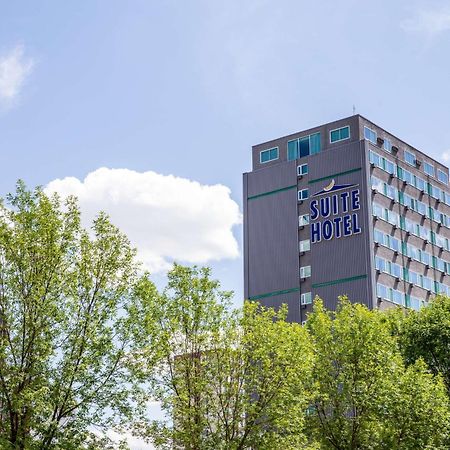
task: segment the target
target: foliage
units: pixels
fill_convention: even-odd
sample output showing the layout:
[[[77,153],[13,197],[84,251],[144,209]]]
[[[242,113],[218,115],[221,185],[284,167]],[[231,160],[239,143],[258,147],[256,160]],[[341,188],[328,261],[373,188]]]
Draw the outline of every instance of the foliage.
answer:
[[[316,299],[314,311],[308,318],[308,327],[314,348],[315,364],[313,370],[314,398],[309,419],[311,436],[319,441],[322,449],[432,449],[447,448],[445,444],[448,431],[449,410],[447,398],[442,380],[429,374],[423,362],[419,361],[406,369],[395,338],[391,335],[389,326],[382,313],[368,310],[364,305],[350,303],[343,297],[336,313],[326,311],[320,301]]]
[[[158,373],[154,380],[155,392],[170,420],[138,425],[139,433],[151,439],[161,448],[204,449],[278,449],[300,448],[304,443],[304,414],[308,401],[304,381],[311,366],[311,354],[308,349],[306,331],[298,324],[290,324],[285,321],[286,312],[284,308],[278,312],[248,302],[242,311],[231,311],[229,307],[230,293],[221,291],[219,283],[210,279],[210,270],[176,266],[169,274],[168,289],[159,297],[152,286],[143,281],[136,292],[149,316],[156,313],[160,329],[149,329],[145,336],[151,336],[151,342],[159,342],[161,360]],[[150,328],[155,321],[148,320]]]
[[[419,311],[411,311],[400,325],[398,332],[402,351],[406,361],[408,364],[413,363],[420,358],[424,358],[423,359],[434,374],[441,374],[446,384],[448,392],[450,393],[450,297],[438,296],[425,308],[423,308]]]
[[[104,214],[100,214],[93,223],[91,233],[84,230],[80,223],[80,213],[74,198],[69,198],[63,206],[57,196],[48,197],[40,188],[29,192],[22,182],[18,182],[16,194],[8,196],[8,206],[1,204],[0,217],[0,445],[1,449],[99,448],[99,439],[92,431],[110,426],[118,413],[129,413],[128,390],[131,386],[126,368],[127,350],[130,339],[130,321],[123,316],[123,305],[128,302],[130,289],[136,278],[134,251],[126,238],[112,225]]]

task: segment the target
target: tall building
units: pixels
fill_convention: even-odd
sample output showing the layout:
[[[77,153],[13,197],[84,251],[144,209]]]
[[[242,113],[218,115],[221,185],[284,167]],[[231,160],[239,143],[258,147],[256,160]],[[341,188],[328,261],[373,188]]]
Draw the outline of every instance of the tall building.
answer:
[[[437,293],[450,293],[450,190],[448,184],[448,168],[360,115],[350,117],[253,146],[252,151],[252,171],[243,175],[244,207],[244,285],[246,298],[259,301],[264,305],[277,307],[286,302],[289,308],[289,321],[304,322],[317,294],[329,309],[335,309],[340,294],[373,308],[385,308],[395,304],[417,309],[424,305]]]

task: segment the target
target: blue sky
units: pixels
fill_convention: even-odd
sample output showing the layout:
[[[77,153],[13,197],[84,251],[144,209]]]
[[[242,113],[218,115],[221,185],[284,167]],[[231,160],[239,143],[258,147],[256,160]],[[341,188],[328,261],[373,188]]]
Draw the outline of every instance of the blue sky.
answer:
[[[352,108],[445,163],[450,149],[450,1],[409,1],[274,1],[134,1],[56,2],[0,2],[0,159],[2,170],[0,194],[10,192],[19,177],[31,185],[46,185],[54,179],[65,179],[56,186],[64,193],[78,193],[89,219],[98,208],[111,209],[111,217],[129,233],[158,279],[172,260],[211,265],[227,289],[235,289],[237,305],[242,299],[241,225],[235,203],[242,207],[241,173],[250,170],[250,145],[352,114]],[[128,208],[134,197],[162,190],[178,198],[171,211],[166,197],[157,207],[138,204]],[[117,202],[108,197],[122,175],[127,180]],[[92,173],[91,185],[99,182],[104,188],[100,193],[87,188],[83,179]],[[129,169],[125,174],[109,170],[103,179],[96,171],[100,168]],[[219,184],[230,188],[217,194],[210,187]],[[158,242],[174,251],[154,250]],[[156,181],[139,175],[150,170]],[[188,194],[182,186],[183,182],[194,189]],[[133,229],[133,220],[142,224],[139,230]],[[165,225],[177,221],[175,229]],[[206,251],[195,255],[195,248]]]
[[[102,207],[128,233],[160,283],[171,260],[211,265],[225,288],[236,290],[236,305],[242,301],[241,218],[242,200],[241,173],[250,170],[250,145],[352,114],[353,104],[358,112],[444,163],[450,159],[450,1],[286,1],[243,0],[141,1],[12,1],[0,0],[0,195],[13,190],[16,179],[23,178],[29,186],[44,185],[64,193],[77,193],[88,220]]]

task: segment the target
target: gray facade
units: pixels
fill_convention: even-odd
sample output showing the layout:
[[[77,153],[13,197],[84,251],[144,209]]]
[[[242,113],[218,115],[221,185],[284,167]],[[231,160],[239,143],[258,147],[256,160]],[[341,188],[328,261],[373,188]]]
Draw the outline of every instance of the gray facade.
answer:
[[[385,308],[394,304],[418,308],[439,292],[448,293],[450,284],[450,191],[448,187],[448,168],[393,136],[360,115],[350,117],[252,147],[253,170],[243,175],[244,199],[244,285],[246,298],[260,301],[263,305],[279,307],[283,302],[289,306],[289,320],[304,322],[316,296],[321,297],[328,308],[335,309],[339,295],[347,295],[351,301],[364,303],[370,308]]]

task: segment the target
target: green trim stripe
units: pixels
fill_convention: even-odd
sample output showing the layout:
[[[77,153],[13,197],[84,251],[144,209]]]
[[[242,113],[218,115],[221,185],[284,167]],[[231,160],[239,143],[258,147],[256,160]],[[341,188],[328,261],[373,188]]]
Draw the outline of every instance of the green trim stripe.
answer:
[[[254,300],[280,295],[286,294],[294,292],[299,292],[300,290],[300,288],[293,288],[284,290],[278,291],[276,291],[255,296],[249,297],[249,300]]]
[[[316,288],[328,286],[345,283],[358,280],[367,278],[367,274],[361,274],[363,275],[354,276],[352,277],[339,279],[326,282],[319,283],[313,284],[312,285],[313,288]]]
[[[294,185],[286,187],[271,191],[266,192],[248,197],[247,199],[250,200],[270,195],[277,194],[277,193],[297,188],[297,185]]]
[[[357,168],[349,170],[343,172],[337,173],[327,176],[311,180],[308,183],[310,184],[326,180],[334,178],[339,176],[357,172],[361,170],[361,167],[360,167],[358,168]]]

